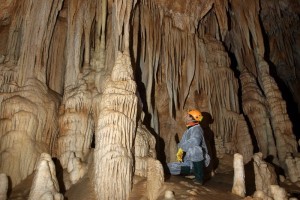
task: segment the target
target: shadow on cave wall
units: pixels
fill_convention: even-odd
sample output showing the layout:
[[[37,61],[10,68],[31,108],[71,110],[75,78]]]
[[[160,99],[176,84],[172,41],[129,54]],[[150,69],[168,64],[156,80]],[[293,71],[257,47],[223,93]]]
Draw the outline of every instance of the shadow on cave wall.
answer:
[[[210,113],[206,112],[202,112],[203,118],[203,119],[200,123],[201,126],[203,130],[206,144],[208,149],[208,154],[210,155],[211,159],[211,161],[208,167],[205,168],[206,179],[210,179],[212,175],[212,172],[216,170],[217,169],[219,164],[219,160],[217,157],[214,138],[214,133],[210,128],[210,123],[211,125],[214,121]]]
[[[64,182],[64,174],[63,176],[64,171],[59,159],[55,157],[52,158],[52,159],[54,163],[56,171],[56,175],[60,190],[60,193],[65,194],[66,190],[66,188]]]

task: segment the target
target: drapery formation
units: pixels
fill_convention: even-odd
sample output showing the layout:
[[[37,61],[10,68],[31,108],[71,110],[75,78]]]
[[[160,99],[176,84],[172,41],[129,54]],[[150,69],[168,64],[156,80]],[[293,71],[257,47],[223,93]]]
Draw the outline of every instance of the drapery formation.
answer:
[[[171,13],[165,13],[161,7],[154,5],[149,1],[143,1],[135,16],[140,21],[135,20],[134,38],[140,38],[140,43],[134,40],[134,45],[141,45],[135,52],[136,60],[142,71],[141,79],[145,88],[146,109],[152,115],[151,124],[157,132],[162,131],[165,138],[169,138],[168,133],[173,134],[167,130],[157,128],[165,123],[163,119],[157,125],[156,123],[161,116],[157,116],[155,109],[161,105],[160,99],[153,99],[153,93],[156,92],[156,87],[165,87],[168,95],[168,109],[170,118],[174,118],[184,109],[191,108],[191,104],[187,103],[187,98],[191,98],[190,94],[196,92],[206,95],[206,100],[199,98],[194,101],[206,101],[202,111],[206,111],[212,115],[214,122],[211,127],[217,137],[221,138],[221,145],[225,148],[227,152],[236,151],[238,147],[232,142],[239,136],[238,132],[239,122],[243,123],[239,117],[238,83],[233,71],[230,68],[230,61],[225,49],[219,41],[209,35],[195,34],[195,27],[193,28],[195,21],[190,20],[186,13],[175,12]],[[189,28],[181,26],[185,23],[178,22],[174,16],[179,16],[181,20],[186,19]],[[245,157],[246,162],[250,160],[252,155],[250,154]],[[208,3],[206,11],[208,13],[211,8]],[[171,148],[167,145],[166,149]]]
[[[293,153],[297,152],[296,143],[285,104],[273,103],[283,101],[283,97],[270,91],[279,90],[269,72],[269,66],[263,58],[267,47],[262,33],[264,29],[259,21],[261,6],[268,7],[271,3],[256,1],[250,3],[245,1],[205,1],[201,7],[199,2],[191,1],[192,6],[188,8],[182,5],[144,0],[136,10],[133,23],[133,49],[136,62],[142,73],[139,78],[143,84],[144,90],[140,89],[144,98],[144,109],[151,114],[151,125],[165,140],[173,137],[169,134],[170,124],[177,125],[173,119],[178,120],[183,110],[195,106],[211,114],[215,122],[210,126],[215,134],[221,141],[218,149],[224,148],[226,152],[241,151],[248,152],[233,144],[239,131],[249,129],[243,129],[244,119],[239,117],[241,113],[245,114],[255,128],[254,132],[259,148],[263,153],[264,158],[271,155],[278,159],[283,163],[287,152]],[[243,73],[244,69],[249,71],[253,84],[257,84],[257,92],[261,97],[256,101],[251,100],[252,91],[244,87],[243,81],[248,81],[238,75]],[[168,110],[170,117],[166,117],[160,110],[165,103],[160,102],[161,94],[157,99],[153,93],[160,91],[167,92]],[[196,90],[202,96],[194,102],[188,101]],[[262,114],[254,114],[249,107],[262,107],[257,111],[262,111]],[[238,87],[243,93],[243,99],[238,98]],[[251,159],[251,152],[248,156],[244,155],[246,162]],[[246,133],[242,138],[251,138]],[[241,85],[238,84],[237,79],[241,79]],[[268,117],[269,112],[274,113]],[[234,60],[229,61],[229,56]],[[225,47],[219,41],[224,42]],[[280,146],[286,146],[285,150]],[[280,8],[284,11],[289,9]],[[166,149],[172,148],[167,145]],[[263,143],[267,144],[266,148]]]
[[[19,183],[32,173],[41,153],[46,153],[53,154],[55,148],[58,131],[58,109],[60,102],[60,97],[47,87],[46,82],[46,69],[49,53],[49,47],[57,15],[62,5],[62,1],[54,1],[37,4],[30,0],[22,2],[11,2],[15,7],[17,11],[11,19],[7,40],[7,48],[5,56],[0,64],[1,71],[0,74],[0,103],[1,107],[0,116],[0,128],[1,132],[0,137],[0,171],[8,175],[13,186]]]

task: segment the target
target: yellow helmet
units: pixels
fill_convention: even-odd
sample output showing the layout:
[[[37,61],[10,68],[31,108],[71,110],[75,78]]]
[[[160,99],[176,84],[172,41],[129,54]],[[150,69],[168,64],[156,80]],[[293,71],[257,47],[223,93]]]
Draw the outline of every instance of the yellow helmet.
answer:
[[[202,121],[203,117],[200,111],[195,109],[188,111],[188,114],[192,116],[194,119],[195,120],[199,122]]]

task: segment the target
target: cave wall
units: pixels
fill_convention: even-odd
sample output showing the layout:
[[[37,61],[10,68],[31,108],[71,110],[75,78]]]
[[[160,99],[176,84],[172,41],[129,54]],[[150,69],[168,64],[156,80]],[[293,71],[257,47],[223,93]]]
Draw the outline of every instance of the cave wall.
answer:
[[[203,112],[205,118],[203,126],[213,140],[211,147],[216,153],[216,157],[220,159],[227,154],[242,153],[245,163],[251,160],[255,146],[263,153],[264,158],[271,155],[275,162],[283,164],[287,153],[297,153],[297,147],[294,117],[288,114],[289,103],[283,94],[290,93],[293,98],[292,103],[298,107],[297,117],[300,105],[299,90],[299,2],[295,0],[267,1],[225,0],[190,1],[142,0],[103,1],[63,0],[35,2],[31,0],[22,2],[15,0],[0,0],[0,82],[1,128],[0,172],[8,174],[15,185],[32,173],[41,153],[45,152],[59,159],[64,169],[74,156],[85,163],[91,150],[92,137],[104,131],[99,128],[99,119],[104,118],[102,103],[104,89],[120,52],[129,55],[135,81],[137,85],[136,95],[139,99],[137,104],[121,112],[125,113],[137,109],[137,113],[133,120],[141,120],[156,138],[158,159],[168,162],[174,160],[175,137],[180,138],[184,128],[182,117],[188,109],[197,108]],[[98,137],[96,145],[110,145]],[[125,133],[135,137],[135,127]],[[129,141],[128,150],[132,149],[133,142]],[[26,151],[22,151],[24,146],[28,147]],[[15,167],[9,168],[12,163]]]

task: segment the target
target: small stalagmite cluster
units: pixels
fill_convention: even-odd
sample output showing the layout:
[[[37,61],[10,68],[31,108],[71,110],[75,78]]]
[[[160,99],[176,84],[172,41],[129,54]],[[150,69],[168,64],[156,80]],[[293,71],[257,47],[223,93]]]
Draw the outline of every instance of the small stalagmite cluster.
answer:
[[[88,180],[93,187],[91,195],[98,199],[128,199],[134,186],[134,176],[146,181],[145,196],[149,199],[156,199],[163,194],[165,163],[176,161],[177,144],[186,128],[182,118],[188,109],[199,109],[205,118],[201,123],[212,160],[209,171],[214,172],[227,166],[228,160],[234,160],[229,169],[235,171],[232,193],[246,197],[243,165],[253,162],[256,188],[253,198],[286,198],[287,194],[277,183],[277,176],[271,166],[275,165],[283,170],[286,183],[300,188],[300,165],[298,152],[300,103],[300,38],[300,2],[295,0],[188,0],[55,0],[51,1],[15,0],[0,0],[0,199],[8,199],[13,190],[34,175],[28,195],[32,199],[59,199],[83,180]],[[168,191],[170,198],[175,198],[173,191]]]

